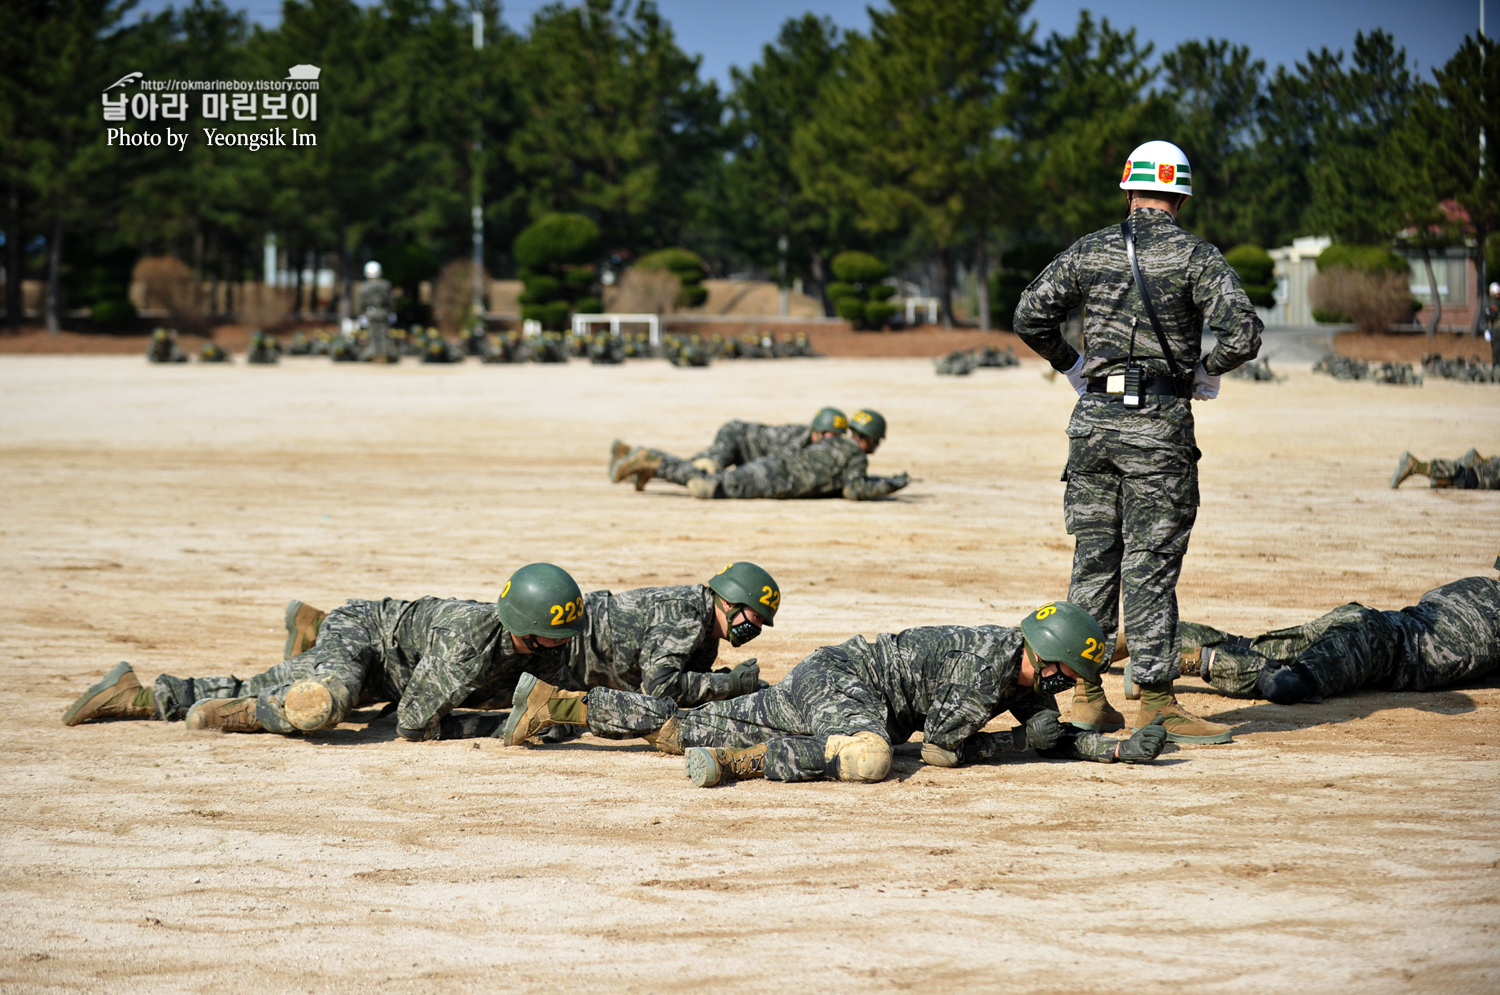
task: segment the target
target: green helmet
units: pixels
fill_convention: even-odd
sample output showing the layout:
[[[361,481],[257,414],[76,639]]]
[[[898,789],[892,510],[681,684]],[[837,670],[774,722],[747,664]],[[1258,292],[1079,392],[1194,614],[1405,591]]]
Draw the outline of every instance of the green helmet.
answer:
[[[1022,620],[1021,628],[1026,644],[1041,661],[1064,664],[1096,684],[1102,673],[1107,669],[1111,656],[1099,624],[1087,611],[1067,601],[1055,601],[1042,606]]]
[[[821,432],[832,432],[836,434],[842,434],[847,430],[849,422],[847,417],[841,410],[831,407],[824,407],[818,411],[811,423],[811,430]]]
[[[584,632],[584,601],[579,586],[567,572],[550,563],[531,563],[515,571],[504,585],[497,603],[497,610],[502,622],[511,633],[522,637],[537,636],[553,638],[570,638]]]
[[[885,437],[887,429],[885,419],[878,412],[868,409],[860,409],[849,420],[852,431],[874,441],[880,441]]]
[[[765,619],[765,625],[774,627],[774,618],[781,600],[780,588],[770,574],[758,565],[745,561],[737,561],[722,568],[708,583],[709,588],[728,604],[748,607]]]

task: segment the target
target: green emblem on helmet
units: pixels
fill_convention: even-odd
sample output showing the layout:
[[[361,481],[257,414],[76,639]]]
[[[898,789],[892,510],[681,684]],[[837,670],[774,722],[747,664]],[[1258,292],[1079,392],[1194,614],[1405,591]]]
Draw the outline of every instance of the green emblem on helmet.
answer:
[[[583,596],[576,582],[565,570],[548,563],[532,563],[517,569],[504,585],[497,603],[497,610],[502,622],[511,633],[522,637],[535,636],[564,639],[583,633],[585,625]]]
[[[875,441],[880,441],[885,437],[887,429],[886,420],[878,412],[868,409],[860,409],[849,420],[850,427],[855,433]]]
[[[780,588],[770,574],[758,565],[744,561],[737,561],[721,569],[708,583],[709,588],[729,605],[749,607],[764,619],[765,625],[774,627],[774,618],[781,600]]]
[[[1067,601],[1055,601],[1042,606],[1021,621],[1021,630],[1026,643],[1041,661],[1066,665],[1094,684],[1110,663],[1110,654],[1100,627],[1093,617],[1081,608]]]
[[[820,432],[832,432],[836,434],[843,434],[849,426],[849,421],[846,415],[837,408],[825,407],[818,411],[811,423],[811,429]]]

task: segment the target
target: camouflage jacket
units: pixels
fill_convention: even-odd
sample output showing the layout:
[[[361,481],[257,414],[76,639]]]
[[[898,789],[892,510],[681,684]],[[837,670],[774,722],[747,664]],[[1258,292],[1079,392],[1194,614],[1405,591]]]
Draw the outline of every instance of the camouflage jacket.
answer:
[[[413,601],[386,599],[380,604],[382,638],[380,652],[384,699],[397,702],[397,729],[402,738],[421,740],[439,738],[441,719],[462,702],[484,699],[508,701],[522,673],[530,672],[553,684],[565,682],[566,648],[526,655],[520,654],[498,616],[494,603],[426,597]]]
[[[390,283],[383,279],[373,279],[361,282],[356,295],[356,311],[362,314],[372,309],[383,314],[391,310],[393,306],[393,291]]]
[[[710,454],[719,447],[720,442],[732,438],[737,452],[733,464],[744,463],[783,451],[802,449],[811,444],[811,427],[806,424],[768,425],[752,422],[733,420],[722,426],[713,446],[705,452]],[[726,467],[732,463],[722,463]]]
[[[1084,237],[1054,259],[1025,290],[1014,313],[1013,328],[1023,341],[1060,371],[1071,369],[1079,353],[1063,339],[1060,328],[1072,309],[1083,307],[1085,355],[1082,373],[1090,378],[1125,372],[1134,331],[1134,354],[1151,376],[1166,376],[1170,373],[1133,279],[1120,226],[1115,224]],[[1181,229],[1167,211],[1141,208],[1132,214],[1139,265],[1158,317],[1181,372],[1188,376],[1199,361],[1204,326],[1213,330],[1218,341],[1203,363],[1209,374],[1224,374],[1257,356],[1263,327],[1236,274],[1213,245]]]
[[[1468,680],[1500,668],[1500,580],[1473,575],[1426,592],[1416,605],[1385,614],[1416,644],[1418,658],[1433,666],[1444,676],[1444,683]],[[1414,686],[1412,690],[1424,690],[1422,686]]]
[[[570,673],[577,687],[606,687],[667,698],[686,708],[729,696],[728,675],[709,673],[717,657],[719,640],[712,634],[715,620],[712,594],[704,584],[636,589],[615,594],[608,591],[593,591],[585,595],[586,632],[570,643]]]
[[[933,626],[879,634],[873,643],[857,636],[836,647],[848,664],[838,663],[885,703],[891,744],[905,743],[914,732],[921,731],[925,742],[957,753],[961,762],[995,755],[991,735],[978,731],[992,719],[1006,710],[1021,724],[1040,711],[1057,711],[1055,699],[1019,685],[1023,640],[1020,629],[1000,626]],[[1107,761],[1114,744],[1094,734],[1070,734],[1049,755]]]
[[[797,451],[770,456],[764,462],[779,462],[781,466],[772,466],[765,468],[781,481],[776,497],[797,498],[840,496],[852,500],[866,500],[888,495],[896,489],[886,479],[867,476],[867,457],[856,441],[847,436],[831,436]]]

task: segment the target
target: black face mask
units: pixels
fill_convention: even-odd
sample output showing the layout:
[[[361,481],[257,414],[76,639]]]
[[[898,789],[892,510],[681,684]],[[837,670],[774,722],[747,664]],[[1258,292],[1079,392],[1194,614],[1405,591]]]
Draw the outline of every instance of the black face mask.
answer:
[[[1067,676],[1060,668],[1055,674],[1045,676],[1039,673],[1033,678],[1033,689],[1037,694],[1050,697],[1075,686],[1076,682],[1074,678]]]
[[[749,620],[746,616],[746,610],[741,606],[736,606],[729,616],[730,623],[728,627],[727,637],[731,647],[739,647],[757,637],[761,632],[762,627]],[[736,615],[741,619],[737,623],[734,619]]]

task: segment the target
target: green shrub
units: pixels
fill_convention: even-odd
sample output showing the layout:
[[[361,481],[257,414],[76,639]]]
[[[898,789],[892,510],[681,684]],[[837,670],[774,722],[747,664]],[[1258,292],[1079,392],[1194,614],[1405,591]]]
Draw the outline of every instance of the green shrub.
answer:
[[[857,324],[863,322],[865,314],[865,302],[855,296],[847,296],[837,299],[835,306],[839,317]]]
[[[595,272],[591,267],[577,266],[565,270],[563,280],[568,286],[582,289],[586,291],[593,287],[595,276]]]
[[[1330,324],[1346,324],[1351,322],[1350,316],[1344,312],[1334,308],[1314,306],[1312,310],[1312,316],[1316,322]]]
[[[105,300],[93,305],[90,312],[93,323],[101,328],[117,328],[133,322],[138,316],[136,306],[128,299]]]
[[[832,282],[826,285],[826,292],[828,299],[835,302],[844,297],[857,297],[861,296],[858,288],[851,284],[843,282]]]
[[[563,283],[558,278],[541,274],[533,274],[529,280],[524,281],[526,289],[521,296],[521,304],[544,304],[556,299],[563,293]]]
[[[1264,249],[1257,245],[1246,243],[1235,247],[1225,254],[1225,259],[1237,273],[1246,292],[1253,304],[1259,307],[1268,308],[1275,306],[1274,292],[1276,284],[1274,273],[1274,261]]]
[[[578,299],[574,305],[574,313],[591,314],[602,313],[604,309],[602,302],[598,297],[589,296]]]
[[[848,283],[863,284],[872,284],[884,279],[889,273],[889,267],[879,259],[867,253],[856,251],[845,251],[836,255],[832,261],[832,269],[838,280]]]
[[[580,265],[593,262],[599,252],[600,234],[598,226],[589,218],[576,214],[553,213],[544,216],[521,232],[513,242],[513,256],[522,266],[540,272],[569,264]]]
[[[677,299],[678,306],[697,307],[702,305],[708,297],[708,289],[699,285],[683,285]]]
[[[877,284],[869,289],[867,296],[872,301],[886,301],[897,294],[897,287],[890,284]]]
[[[879,301],[872,301],[864,304],[864,322],[868,328],[878,328],[884,326],[897,311],[896,306]]]
[[[1319,272],[1337,268],[1344,268],[1367,273],[1387,272],[1406,274],[1410,271],[1409,264],[1404,258],[1385,247],[1335,243],[1320,253],[1315,264]]]

